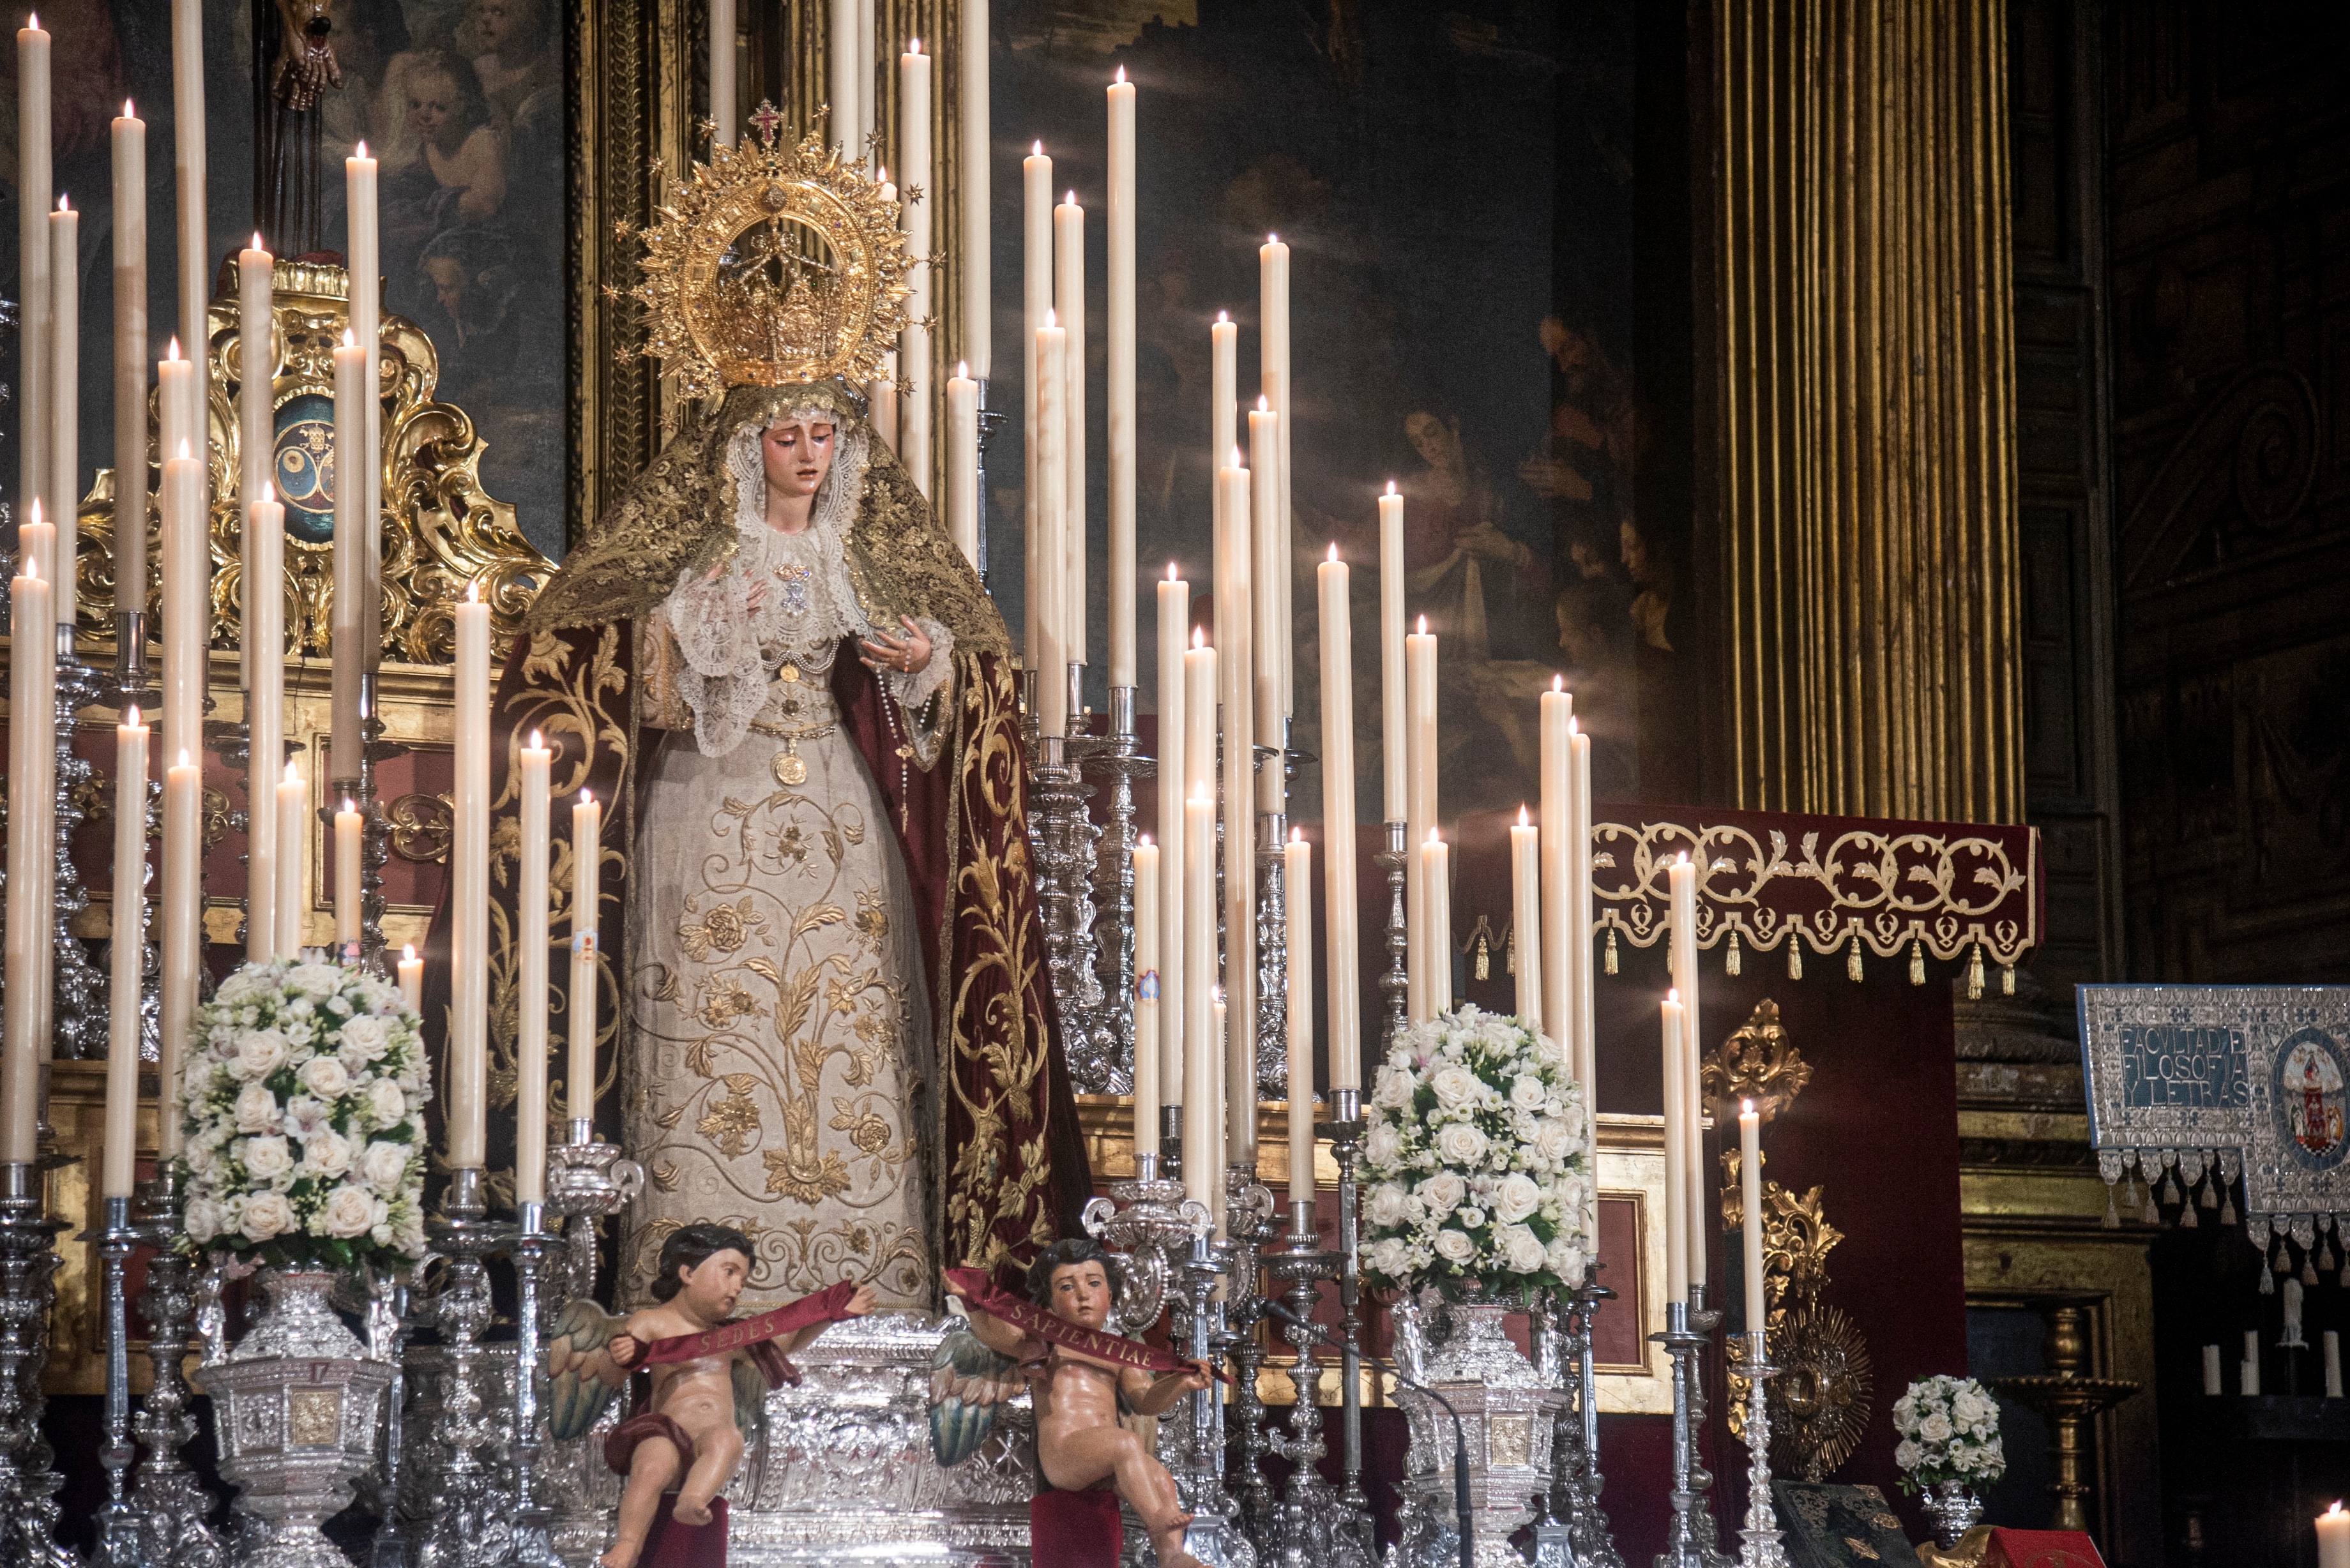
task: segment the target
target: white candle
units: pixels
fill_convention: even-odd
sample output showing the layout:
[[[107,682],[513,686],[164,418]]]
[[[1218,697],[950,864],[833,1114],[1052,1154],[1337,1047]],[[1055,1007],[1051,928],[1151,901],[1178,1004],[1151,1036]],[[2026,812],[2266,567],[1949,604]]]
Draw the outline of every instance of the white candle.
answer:
[[[1540,694],[1538,761],[1541,873],[1540,941],[1541,1004],[1545,1032],[1563,1047],[1570,1072],[1576,1068],[1576,1025],[1571,998],[1569,802],[1572,760],[1569,740],[1573,700],[1563,689],[1563,680],[1555,676],[1551,690]],[[1530,945],[1522,936],[1518,950],[1522,956]]]
[[[1255,925],[1256,901],[1253,674],[1250,575],[1250,475],[1234,462],[1219,475],[1223,499],[1218,528],[1219,559],[1214,596],[1220,655],[1219,670],[1223,778],[1225,981],[1225,991],[1232,1019],[1225,1060],[1228,1156],[1234,1164],[1253,1168],[1256,1157],[1255,1025],[1257,1012]]]
[[[1272,540],[1269,556],[1275,567],[1264,575],[1265,589],[1274,599],[1276,625],[1291,625],[1292,495],[1291,455],[1293,400],[1291,379],[1289,277],[1290,247],[1270,234],[1259,250],[1261,302],[1261,393],[1276,419],[1272,470],[1275,505],[1269,519],[1263,506],[1258,509],[1259,528]],[[1267,651],[1278,662],[1274,674],[1284,718],[1294,711],[1293,650],[1285,637]]]
[[[914,38],[898,60],[899,110],[898,153],[901,194],[901,221],[914,265],[908,271],[907,317],[899,339],[899,375],[907,393],[898,452],[918,488],[927,498],[933,493],[931,441],[933,378],[930,337],[933,280],[929,260],[932,247],[932,215],[936,209],[931,154],[931,60]]]
[[[1419,631],[1405,638],[1405,680],[1409,714],[1403,732],[1408,768],[1405,806],[1409,842],[1418,845],[1427,843],[1436,820],[1437,639],[1427,631],[1423,616]],[[1415,940],[1408,949],[1408,1012],[1412,1022],[1425,1022],[1440,1010],[1430,1001],[1435,978],[1428,971],[1428,944]],[[1426,889],[1422,862],[1416,857],[1408,867],[1407,911],[1409,929],[1424,930]]]
[[[109,1041],[105,1094],[104,1145],[101,1197],[130,1197],[133,1188],[141,1023],[140,974],[145,929],[146,824],[149,732],[134,705],[126,710],[118,730]]]
[[[1381,742],[1383,769],[1383,821],[1408,821],[1408,742],[1406,655],[1406,575],[1403,552],[1403,501],[1391,480],[1386,493],[1378,498],[1379,580],[1379,644],[1382,677]]]
[[[1036,685],[1042,736],[1065,736],[1068,727],[1066,666],[1069,659],[1066,522],[1067,496],[1066,388],[1067,334],[1047,311],[1046,323],[1035,334],[1033,380],[1036,389],[1036,576],[1030,579],[1031,590],[1038,598],[1040,662]]]
[[[54,615],[59,627],[74,627],[78,617],[77,582],[78,483],[78,365],[79,361],[78,240],[79,213],[60,195],[57,210],[50,213],[49,346],[52,359],[47,389],[52,419],[50,452],[44,462],[47,514],[57,529],[52,586]]]
[[[1072,190],[1053,213],[1055,288],[1054,321],[1066,336],[1059,395],[1063,432],[1060,542],[1064,582],[1059,601],[1063,618],[1061,659],[1068,663],[1088,663],[1087,607],[1086,309],[1084,213]]]
[[[1577,1049],[1573,1070],[1586,1087],[1586,1116],[1596,1117],[1596,997],[1594,986],[1590,738],[1579,732],[1577,720],[1568,720],[1571,761],[1568,827],[1568,929],[1567,950],[1571,988],[1571,1027]]]
[[[2261,1372],[2259,1334],[2257,1330],[2246,1330],[2243,1334],[2244,1344],[2243,1356],[2240,1367],[2241,1391],[2246,1397],[2257,1397],[2261,1391]]]
[[[53,368],[49,337],[50,244],[47,219],[52,198],[50,35],[38,26],[36,16],[16,33],[18,114],[16,200],[19,215],[19,324],[17,398],[20,427],[18,497],[26,503],[47,494],[45,461],[49,450],[52,413],[48,380]],[[45,584],[51,576],[50,562],[41,563]]]
[[[411,1012],[421,1014],[422,1007],[423,961],[418,957],[412,944],[403,945],[403,955],[398,965],[398,982],[406,1007]]]
[[[1744,1100],[1739,1120],[1741,1142],[1741,1184],[1743,1220],[1742,1282],[1744,1303],[1744,1330],[1750,1334],[1763,1329],[1767,1323],[1764,1289],[1763,1219],[1762,1209],[1762,1158],[1759,1147],[1759,1116],[1752,1100]]]
[[[860,86],[870,88],[859,77],[863,58],[858,44],[858,0],[832,0],[830,10],[829,68],[830,74],[829,129],[831,140],[847,161],[858,161],[865,155],[865,142],[861,129]]]
[[[951,539],[975,570],[979,563],[981,507],[978,428],[978,383],[970,377],[967,363],[947,383],[946,514]]]
[[[1226,312],[1219,310],[1216,322],[1211,324],[1211,461],[1215,469],[1236,460],[1231,456],[1236,445],[1238,415],[1236,380],[1237,326],[1230,321]],[[1211,525],[1222,527],[1222,493],[1220,485],[1214,493]]]
[[[454,609],[453,732],[454,823],[450,858],[452,887],[451,959],[452,972],[448,1112],[449,1167],[479,1168],[484,1165],[489,934],[488,919],[491,659],[489,607],[480,602],[477,590]]]
[[[196,1002],[197,965],[201,962],[201,774],[190,752],[182,751],[177,763],[167,770],[163,799],[161,895],[161,914],[159,1075],[161,1084],[159,1157],[167,1160],[179,1153],[182,1145],[181,1064]]]
[[[1051,183],[1053,161],[1043,153],[1040,140],[1023,162],[1023,286],[1024,328],[1019,343],[1025,360],[1023,376],[1025,530],[1024,649],[1027,667],[1036,671],[1039,687],[1066,679],[1057,665],[1047,666],[1043,639],[1043,613],[1047,595],[1046,558],[1041,553],[1043,524],[1040,508],[1037,334],[1046,327],[1053,305]]]
[[[1361,1084],[1359,966],[1349,567],[1331,544],[1328,559],[1317,566],[1321,673],[1324,842],[1329,1079],[1332,1089],[1358,1089]]]
[[[1681,1114],[1681,1005],[1674,992],[1661,1005],[1661,1053],[1665,1136],[1667,1302],[1686,1302],[1689,1298],[1690,1281],[1689,1209],[1686,1194],[1690,1173],[1685,1156],[1688,1128]]]
[[[1708,1278],[1704,1193],[1701,1087],[1699,1063],[1702,1023],[1698,992],[1695,929],[1695,869],[1685,852],[1669,870],[1672,981],[1682,1006],[1679,1103],[1676,1114],[1684,1119],[1685,1200],[1690,1206],[1686,1233],[1690,1250],[1690,1276],[1692,1286],[1704,1287]]]
[[[356,961],[361,939],[364,857],[363,846],[363,818],[348,797],[335,815],[335,919],[339,956],[346,961]]]
[[[275,787],[276,763],[284,754],[283,506],[274,499],[274,488],[264,479],[247,508],[244,537],[246,617],[242,639],[251,665],[245,709],[249,728],[246,789],[248,815],[247,917],[247,960],[266,962],[276,931],[277,817]],[[278,591],[263,591],[265,582]]]
[[[2216,1344],[2203,1345],[2201,1355],[2203,1394],[2210,1397],[2217,1397],[2222,1393],[2221,1363],[2220,1347]]]
[[[1314,1044],[1311,849],[1299,829],[1293,828],[1291,840],[1284,848],[1286,886],[1287,1039],[1289,1195],[1293,1210],[1313,1201],[1315,1190],[1313,1048]]]
[[[1529,812],[1522,805],[1519,823],[1511,827],[1513,906],[1515,976],[1514,1001],[1522,1023],[1538,1033],[1544,1031],[1542,893],[1540,829],[1529,822]]]
[[[962,352],[975,379],[985,382],[992,368],[991,179],[990,34],[989,0],[962,0],[960,70],[962,130]]]
[[[361,726],[361,678],[366,669],[363,578],[366,572],[364,486],[352,482],[351,465],[338,461],[334,512],[331,695],[331,777],[355,781],[359,775],[364,738]],[[338,457],[366,452],[365,383],[366,356],[348,329],[335,351],[335,440]]]
[[[191,386],[195,367],[182,358],[178,337],[170,338],[165,358],[157,363],[157,452],[164,461],[186,448],[192,448],[196,428],[191,418]],[[168,606],[169,591],[166,587],[165,602]],[[159,493],[159,512],[162,510]]]
[[[380,278],[377,165],[362,140],[346,161],[346,196],[349,249],[348,273],[349,328],[364,356],[359,382],[365,434],[360,449],[366,459],[359,466],[359,543],[361,553],[359,624],[362,669],[376,672],[381,660],[381,528]],[[337,538],[342,537],[338,511]]]
[[[126,100],[123,115],[112,121],[114,359],[113,371],[116,495],[114,505],[115,607],[118,614],[144,611],[146,600],[148,431],[147,427],[147,212],[144,123]]]
[[[1113,688],[1136,684],[1136,560],[1135,519],[1137,478],[1136,384],[1136,268],[1135,88],[1119,67],[1117,80],[1107,88],[1107,585],[1108,685]]]
[[[251,245],[238,253],[238,357],[240,370],[238,400],[239,499],[247,524],[241,542],[242,625],[240,658],[241,683],[251,691],[260,664],[275,664],[283,646],[272,646],[258,635],[261,603],[273,590],[281,593],[282,557],[277,571],[266,570],[265,557],[273,542],[261,539],[250,509],[270,486],[274,469],[274,376],[276,361],[272,305],[274,256],[263,247],[256,231]],[[253,750],[266,780],[270,769],[262,748]],[[265,826],[255,824],[255,836],[266,838]],[[269,656],[256,659],[257,650],[267,648]]]
[[[868,381],[867,389],[869,419],[875,437],[894,452],[898,448],[899,437],[899,396],[894,370],[898,356],[894,349],[884,355],[884,373]],[[884,185],[885,192],[893,188]]]
[[[1229,1117],[1213,1115],[1213,1106],[1228,1106],[1230,1094],[1227,1066],[1231,1042],[1228,1000],[1222,988],[1216,987],[1211,1003],[1212,1045],[1209,1057],[1214,1064],[1214,1085],[1208,1100],[1211,1109],[1203,1133],[1209,1138],[1201,1151],[1208,1162],[1208,1176],[1214,1191],[1209,1209],[1219,1219],[1215,1233],[1220,1240],[1226,1234],[1222,1218],[1226,1212],[1225,1196],[1229,1190],[1226,1162],[1232,1158],[1227,1136]]]
[[[733,146],[738,139],[738,113],[737,61],[738,27],[734,0],[709,0],[709,97],[713,144]]]
[[[2344,1397],[2339,1333],[2334,1330],[2325,1330],[2323,1334],[2322,1346],[2325,1397],[2331,1398]]]
[[[47,525],[35,521],[20,528],[20,572],[11,582],[12,637],[9,704],[10,795],[18,809],[8,824],[5,947],[5,1043],[0,1043],[0,1160],[21,1164],[36,1158],[41,1066],[47,1037],[47,987],[40,983],[51,936],[43,894],[54,884],[53,847],[37,806],[54,793],[54,611],[49,582],[41,575],[40,539]]]
[[[1139,841],[1132,851],[1134,913],[1135,1029],[1133,1067],[1134,1093],[1132,1138],[1137,1156],[1159,1149],[1159,1049],[1161,970],[1159,931],[1160,849],[1146,834]]]
[[[1254,743],[1277,750],[1283,747],[1287,710],[1283,650],[1289,639],[1289,627],[1278,586],[1284,565],[1279,551],[1277,472],[1279,458],[1278,418],[1259,399],[1259,408],[1249,414],[1252,492],[1248,539],[1254,678],[1252,698]],[[1284,809],[1283,765],[1274,760],[1257,770],[1259,812],[1275,812]]]
[[[547,1127],[548,1034],[549,871],[552,753],[535,731],[518,753],[519,857],[517,877],[516,985],[517,989],[515,1180],[518,1203],[544,1201]]]
[[[598,1087],[597,1049],[599,947],[601,804],[584,789],[573,810],[574,886],[569,1053],[567,1067],[567,1111],[570,1121],[592,1120]]]
[[[2350,1568],[2350,1512],[2345,1511],[2341,1501],[2337,1500],[2315,1521],[2317,1540],[2317,1568]]]
[[[276,937],[273,945],[276,955],[290,958],[299,953],[303,946],[302,875],[307,840],[305,829],[308,808],[307,786],[295,762],[286,763],[283,780],[276,787],[276,810],[278,829],[276,892]]]
[[[1183,898],[1187,1034],[1183,1056],[1183,1179],[1187,1197],[1208,1202],[1213,1199],[1218,1173],[1213,1151],[1219,1141],[1221,1109],[1215,1094],[1220,1045],[1214,1030],[1220,1010],[1214,997],[1217,912],[1214,866],[1215,821],[1213,797],[1203,788],[1191,794],[1182,805],[1186,826]],[[1213,649],[1210,655],[1209,670],[1213,673]]]
[[[177,275],[180,337],[191,350],[192,375],[182,385],[186,437],[201,457],[210,441],[207,428],[209,324],[208,307],[213,284],[207,223],[209,199],[202,0],[172,0],[175,179],[178,225]],[[209,472],[200,468],[197,483],[204,490],[204,509],[209,506]],[[166,452],[177,450],[173,441],[161,449]]]
[[[1422,963],[1427,978],[1427,1002],[1430,1018],[1438,1017],[1451,1010],[1452,948],[1450,938],[1449,897],[1449,848],[1436,829],[1431,828],[1421,850],[1423,926]]]
[[[1159,920],[1164,938],[1160,958],[1160,1101],[1165,1105],[1181,1104],[1186,1000],[1183,942],[1184,919],[1185,815],[1182,806],[1190,787],[1185,662],[1191,599],[1190,586],[1170,561],[1166,579],[1158,584],[1158,729],[1157,814],[1167,873],[1161,887]]]

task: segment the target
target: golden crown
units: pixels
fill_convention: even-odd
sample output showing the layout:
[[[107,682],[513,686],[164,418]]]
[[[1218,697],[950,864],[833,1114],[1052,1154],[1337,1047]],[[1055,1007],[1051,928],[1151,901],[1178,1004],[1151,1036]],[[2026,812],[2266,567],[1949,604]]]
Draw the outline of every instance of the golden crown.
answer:
[[[737,147],[713,144],[708,163],[696,162],[659,209],[659,222],[643,232],[642,279],[629,293],[647,308],[650,327],[644,351],[677,375],[681,394],[702,398],[723,387],[794,385],[840,378],[858,385],[878,376],[906,320],[907,276],[912,265],[894,201],[886,199],[860,160],[851,164],[812,136],[794,145],[777,139],[782,116],[764,103],[751,119],[755,134]]]

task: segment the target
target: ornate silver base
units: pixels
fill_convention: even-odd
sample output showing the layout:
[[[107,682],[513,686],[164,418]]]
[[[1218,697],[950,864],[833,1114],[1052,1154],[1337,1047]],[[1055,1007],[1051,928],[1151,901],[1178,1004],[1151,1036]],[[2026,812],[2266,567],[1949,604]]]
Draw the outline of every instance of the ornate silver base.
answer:
[[[489,1450],[498,1436],[474,1377],[482,1334],[494,1313],[485,1261],[511,1245],[514,1226],[487,1220],[482,1195],[483,1172],[477,1168],[453,1170],[443,1199],[442,1216],[432,1227],[434,1248],[449,1260],[447,1273],[434,1307],[449,1369],[442,1397],[440,1440],[446,1458],[434,1486],[432,1532],[421,1542],[418,1559],[424,1568],[487,1568],[505,1562],[514,1545],[514,1520]]]
[[[150,1568],[224,1568],[226,1547],[207,1521],[215,1503],[179,1453],[197,1435],[198,1424],[187,1407],[190,1392],[183,1375],[184,1359],[193,1345],[196,1299],[191,1259],[173,1243],[181,1230],[177,1166],[166,1163],[158,1178],[142,1186],[137,1205],[145,1239],[158,1249],[149,1262],[139,1309],[148,1327],[148,1351],[152,1371],[151,1389],[134,1422],[134,1432],[145,1453],[131,1486],[130,1502],[140,1522],[141,1562]]]
[[[55,1540],[59,1513],[55,1495],[64,1480],[52,1468],[52,1451],[39,1427],[46,1405],[42,1386],[54,1272],[58,1262],[54,1241],[64,1226],[47,1216],[42,1168],[30,1162],[0,1163],[0,1563],[8,1568],[79,1568],[75,1555]]]
[[[1272,1450],[1295,1465],[1281,1504],[1270,1514],[1266,1557],[1286,1568],[1370,1568],[1375,1560],[1367,1543],[1372,1521],[1342,1507],[1336,1490],[1321,1477],[1318,1466],[1326,1452],[1318,1393],[1321,1367],[1313,1351],[1322,1335],[1291,1324],[1282,1329],[1295,1355],[1289,1370],[1293,1397],[1289,1433],[1274,1428],[1268,1438]],[[1319,1297],[1318,1282],[1338,1277],[1341,1255],[1319,1250],[1310,1206],[1295,1213],[1283,1245],[1266,1255],[1267,1272],[1287,1283],[1286,1304],[1296,1316],[1310,1322]]]
[[[1566,1560],[1579,1568],[1624,1568],[1599,1500],[1604,1483],[1598,1466],[1596,1385],[1592,1319],[1602,1303],[1614,1297],[1614,1293],[1597,1282],[1597,1262],[1593,1262],[1574,1293],[1553,1303],[1563,1318],[1564,1375],[1569,1397],[1555,1422],[1554,1470],[1549,1503],[1552,1519],[1564,1528]]]
[[[1766,1382],[1780,1370],[1766,1360],[1763,1331],[1752,1329],[1742,1339],[1743,1355],[1737,1370],[1748,1381],[1749,1392],[1743,1438],[1749,1449],[1748,1501],[1739,1560],[1740,1568],[1788,1568],[1788,1560],[1776,1522],[1769,1460],[1770,1431]]]
[[[1408,823],[1396,820],[1385,822],[1385,848],[1374,857],[1386,871],[1390,904],[1385,936],[1388,964],[1379,980],[1379,988],[1388,1003],[1383,1044],[1388,1048],[1406,1028],[1409,984],[1406,959],[1409,941],[1406,907],[1407,871],[1410,851],[1407,844]]]

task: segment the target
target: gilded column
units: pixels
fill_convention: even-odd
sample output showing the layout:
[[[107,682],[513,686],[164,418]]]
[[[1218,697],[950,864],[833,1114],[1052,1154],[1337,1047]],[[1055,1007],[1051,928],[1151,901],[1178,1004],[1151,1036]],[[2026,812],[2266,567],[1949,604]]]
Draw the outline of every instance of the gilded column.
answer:
[[[1713,197],[1724,712],[1735,804],[1742,807],[1989,822],[2020,822],[2023,807],[2003,0],[1716,0],[1711,9]]]

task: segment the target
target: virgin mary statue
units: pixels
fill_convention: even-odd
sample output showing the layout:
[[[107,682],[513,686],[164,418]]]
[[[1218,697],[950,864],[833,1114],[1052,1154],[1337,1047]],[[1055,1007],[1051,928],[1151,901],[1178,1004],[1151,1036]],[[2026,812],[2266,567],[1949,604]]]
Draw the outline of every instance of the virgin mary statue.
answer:
[[[746,142],[696,173],[703,207],[647,238],[655,342],[688,395],[688,413],[658,458],[547,583],[524,618],[498,695],[501,763],[527,731],[559,747],[555,784],[608,799],[600,946],[611,1022],[603,1099],[648,1179],[619,1251],[619,1295],[641,1295],[664,1238],[682,1224],[711,1220],[743,1229],[758,1248],[744,1301],[756,1307],[848,1278],[875,1285],[884,1305],[933,1306],[941,1268],[1019,1262],[1073,1223],[1090,1188],[1048,984],[1024,824],[1024,763],[1007,631],[982,584],[841,378],[861,379],[896,327],[903,243],[868,180],[819,151]],[[662,246],[723,244],[702,299],[667,295]],[[791,203],[807,204],[837,251],[816,268],[795,254]],[[511,1036],[512,1009],[494,1010],[494,1039]],[[573,879],[559,858],[552,880],[560,902]]]

